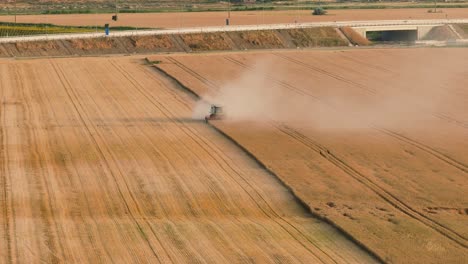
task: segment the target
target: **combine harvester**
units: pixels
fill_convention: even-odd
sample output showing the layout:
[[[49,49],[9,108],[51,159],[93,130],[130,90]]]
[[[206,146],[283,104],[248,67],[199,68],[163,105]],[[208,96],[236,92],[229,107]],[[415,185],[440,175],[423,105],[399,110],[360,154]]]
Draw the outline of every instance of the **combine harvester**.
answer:
[[[210,110],[210,114],[206,116],[205,117],[205,121],[207,124],[209,120],[219,120],[224,119],[223,107],[222,109],[222,107],[218,105],[212,104]]]

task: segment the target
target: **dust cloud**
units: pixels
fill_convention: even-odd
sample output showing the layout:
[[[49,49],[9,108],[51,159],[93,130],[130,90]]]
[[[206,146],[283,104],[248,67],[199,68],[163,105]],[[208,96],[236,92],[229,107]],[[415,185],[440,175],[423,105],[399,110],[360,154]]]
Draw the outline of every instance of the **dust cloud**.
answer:
[[[412,61],[401,61],[398,68],[379,76],[373,76],[371,81],[366,81],[363,87],[357,87],[344,82],[335,82],[332,87],[323,87],[320,81],[300,84],[294,83],[296,90],[289,87],[285,87],[285,83],[290,84],[294,81],[287,82],[293,75],[275,65],[273,59],[263,59],[244,72],[238,79],[232,80],[221,88],[215,96],[204,96],[205,100],[198,103],[193,114],[193,118],[201,118],[208,114],[210,102],[224,107],[226,121],[255,121],[298,122],[308,126],[324,129],[368,129],[371,124],[383,124],[389,128],[400,126],[409,127],[424,127],[433,117],[433,113],[443,112],[454,99],[446,88],[448,82],[453,82],[453,75],[462,73],[439,69],[440,65],[434,68],[430,66],[430,60]],[[279,84],[278,79],[284,82]]]

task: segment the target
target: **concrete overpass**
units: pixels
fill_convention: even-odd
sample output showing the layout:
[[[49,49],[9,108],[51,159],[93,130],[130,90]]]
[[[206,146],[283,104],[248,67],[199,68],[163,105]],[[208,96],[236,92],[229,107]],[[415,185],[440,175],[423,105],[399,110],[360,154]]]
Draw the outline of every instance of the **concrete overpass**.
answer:
[[[398,25],[392,25],[364,26],[352,27],[356,32],[367,38],[367,32],[379,32],[388,33],[388,35],[401,36],[401,38],[409,40],[421,40],[435,27],[442,26],[446,23],[437,23],[439,24],[435,24],[411,25],[406,24]]]
[[[385,30],[389,31],[394,30],[417,30],[418,34],[418,38],[422,36],[435,26],[455,24],[468,24],[468,19],[443,19],[441,20],[397,20],[363,21],[349,21],[335,22],[301,23],[278,24],[260,25],[228,26],[212,27],[198,27],[171,29],[140,30],[124,31],[117,31],[111,32],[110,37],[140,36],[149,35],[178,34],[201,33],[236,31],[270,30],[281,29],[303,28],[326,27],[352,27],[365,36],[366,32],[371,31]],[[11,37],[6,37],[0,38],[0,43],[9,43],[48,40],[55,40],[76,39],[104,37],[106,35],[102,32],[100,33],[85,33],[63,34]]]

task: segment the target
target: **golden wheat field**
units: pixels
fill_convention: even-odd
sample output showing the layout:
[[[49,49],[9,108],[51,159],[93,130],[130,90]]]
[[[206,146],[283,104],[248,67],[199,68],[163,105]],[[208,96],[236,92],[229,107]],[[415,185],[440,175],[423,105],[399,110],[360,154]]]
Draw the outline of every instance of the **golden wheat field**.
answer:
[[[232,141],[201,120],[192,118],[197,99],[138,57],[112,57],[21,60],[0,60],[0,138],[1,142],[0,167],[0,263],[265,263],[378,263],[377,258],[338,229],[313,215],[280,180],[266,170]]]

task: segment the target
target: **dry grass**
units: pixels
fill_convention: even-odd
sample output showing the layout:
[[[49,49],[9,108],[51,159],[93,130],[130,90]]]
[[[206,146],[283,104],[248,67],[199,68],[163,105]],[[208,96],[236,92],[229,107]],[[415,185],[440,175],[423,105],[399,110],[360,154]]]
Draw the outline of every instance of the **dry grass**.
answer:
[[[170,37],[166,35],[158,35],[156,36],[142,36],[140,37],[136,36],[130,37],[131,42],[133,43],[134,47],[138,48],[149,49],[170,49],[174,47],[174,45]]]
[[[60,49],[60,48],[57,42],[49,41],[43,41],[39,42],[21,42],[15,43],[16,48],[21,52],[25,52],[44,51],[56,50]]]
[[[461,29],[462,33],[463,33],[465,38],[468,38],[468,24],[460,24],[456,25],[456,26]]]
[[[207,33],[205,34],[185,34],[181,35],[182,40],[194,51],[200,51],[221,50],[228,50],[232,48],[226,40],[225,41],[226,36],[222,33]]]
[[[75,39],[69,40],[70,43],[73,48],[87,51],[92,50],[106,50],[111,49],[114,47],[115,39],[109,38],[99,38],[95,39]]]
[[[350,27],[343,27],[341,28],[340,28],[345,36],[349,39],[352,44],[362,46],[366,46],[371,44],[371,42],[369,40],[358,33],[353,29]]]
[[[239,35],[240,39],[241,39],[249,44],[249,46],[254,47],[281,47],[284,45],[283,44],[277,35],[275,31],[248,31],[246,32],[240,32]]]
[[[291,37],[293,42],[296,46],[303,47],[316,47],[321,46],[325,47],[338,46],[345,46],[347,45],[346,41],[341,38],[335,30],[334,28],[321,27],[319,28],[299,29],[295,29],[288,31]]]
[[[457,38],[456,34],[452,31],[448,25],[444,25],[446,26],[441,26],[435,27],[430,30],[426,36],[424,36],[424,40],[439,40],[441,41],[446,40],[455,39]]]

